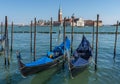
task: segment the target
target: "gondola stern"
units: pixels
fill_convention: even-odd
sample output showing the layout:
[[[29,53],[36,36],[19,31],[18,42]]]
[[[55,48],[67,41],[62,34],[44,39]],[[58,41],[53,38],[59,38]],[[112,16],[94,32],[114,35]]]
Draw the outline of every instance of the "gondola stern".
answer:
[[[21,59],[21,55],[19,51],[17,51],[16,54],[17,56],[19,69],[23,76],[25,77],[25,76],[22,72],[22,70],[26,67],[24,63],[22,63]]]

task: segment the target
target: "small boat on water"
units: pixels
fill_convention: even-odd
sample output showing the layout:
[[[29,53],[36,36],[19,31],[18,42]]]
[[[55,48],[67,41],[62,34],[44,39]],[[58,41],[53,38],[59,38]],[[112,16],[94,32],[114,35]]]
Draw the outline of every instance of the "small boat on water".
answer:
[[[90,43],[89,42],[83,34],[82,40],[80,44],[76,50],[75,50],[71,59],[70,60],[70,69],[73,77],[74,76],[75,76],[79,73],[85,70],[91,62],[92,53],[92,49]]]
[[[52,52],[48,52],[46,56],[44,56],[41,58],[33,62],[28,63],[24,64],[21,60],[21,56],[19,52],[17,50],[17,57],[18,61],[19,69],[22,75],[25,76],[31,75],[42,71],[48,69],[52,67],[54,67],[60,64],[61,63],[62,63],[65,51],[65,49],[70,49],[70,40],[66,37],[65,41],[63,42],[58,46],[56,46]]]

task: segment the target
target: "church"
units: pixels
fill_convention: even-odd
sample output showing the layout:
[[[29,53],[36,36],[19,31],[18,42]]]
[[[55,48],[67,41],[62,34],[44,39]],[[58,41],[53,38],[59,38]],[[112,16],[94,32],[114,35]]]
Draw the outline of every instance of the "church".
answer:
[[[62,25],[63,22],[62,17],[62,10],[59,6],[58,15],[58,21],[54,21],[53,24],[53,26],[58,26]]]
[[[74,19],[74,20],[73,23],[74,21],[73,26],[78,26],[83,27],[84,25],[84,20],[81,18],[75,18],[74,14],[71,16],[71,18],[66,18],[66,26],[72,26],[72,19],[73,17]],[[62,10],[59,6],[58,15],[58,21],[54,21],[53,24],[53,26],[62,26],[63,22],[62,15]]]

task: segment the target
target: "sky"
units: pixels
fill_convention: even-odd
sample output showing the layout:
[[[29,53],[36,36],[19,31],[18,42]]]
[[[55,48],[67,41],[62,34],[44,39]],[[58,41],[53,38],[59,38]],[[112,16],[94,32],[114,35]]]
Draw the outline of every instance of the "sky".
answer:
[[[75,17],[81,17],[86,20],[88,19],[95,20],[96,20],[97,14],[99,14],[100,18],[103,22],[103,24],[114,24],[118,21],[116,20],[120,20],[120,0],[0,0],[0,22],[4,22],[5,15],[6,16],[8,16],[8,20],[9,24],[13,21],[16,24],[29,24],[32,19],[33,21],[36,16],[37,20],[42,19],[46,20],[50,20],[51,16],[53,19],[53,20],[57,20],[58,16],[58,13],[59,5],[62,9],[63,17],[71,17],[71,16],[74,12]]]

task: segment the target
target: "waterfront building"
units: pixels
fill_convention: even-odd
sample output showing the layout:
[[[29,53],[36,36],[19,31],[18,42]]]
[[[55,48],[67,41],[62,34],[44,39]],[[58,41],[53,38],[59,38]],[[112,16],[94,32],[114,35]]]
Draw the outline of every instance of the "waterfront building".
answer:
[[[94,22],[94,26],[96,26],[97,25],[97,21],[89,20],[85,20],[85,26],[93,26],[93,22]],[[102,25],[102,21],[101,19],[98,23],[98,26],[102,26],[103,24]]]
[[[46,22],[47,21],[45,21],[41,19],[39,21],[38,19],[37,25],[42,26],[44,26]]]
[[[84,22],[85,26],[93,26],[93,20],[84,20],[85,24]]]
[[[98,26],[102,26],[103,25],[101,19],[98,23]],[[94,21],[94,26],[97,26],[97,21]]]
[[[81,18],[79,18],[76,22],[76,26],[80,27],[84,27],[84,20]]]

